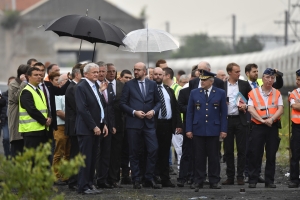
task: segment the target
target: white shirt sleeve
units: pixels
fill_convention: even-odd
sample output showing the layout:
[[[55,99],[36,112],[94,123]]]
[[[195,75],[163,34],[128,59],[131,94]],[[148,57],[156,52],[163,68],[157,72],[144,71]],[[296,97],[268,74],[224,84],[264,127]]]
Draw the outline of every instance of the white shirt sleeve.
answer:
[[[56,111],[59,110],[63,110],[62,105],[62,101],[61,103],[62,99],[61,96],[55,96]]]
[[[280,95],[278,99],[278,106],[283,106],[283,102],[282,95]]]
[[[253,106],[253,101],[249,96],[248,102],[248,106]]]

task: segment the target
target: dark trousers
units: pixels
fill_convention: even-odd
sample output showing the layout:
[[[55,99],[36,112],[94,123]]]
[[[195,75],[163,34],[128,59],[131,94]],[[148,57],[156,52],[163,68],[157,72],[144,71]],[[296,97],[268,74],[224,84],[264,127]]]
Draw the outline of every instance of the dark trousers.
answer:
[[[208,175],[209,181],[211,184],[218,183],[220,180],[220,172],[219,151],[219,136],[193,136],[193,140],[194,156],[195,161],[194,182],[197,184],[203,184],[206,178],[206,169],[207,159],[208,161]]]
[[[170,148],[172,137],[172,125],[171,120],[162,120],[158,119],[157,122],[157,126],[156,133],[158,144],[157,161],[155,167],[155,175],[160,176],[161,180],[164,181],[170,180],[169,169],[169,156]]]
[[[225,155],[227,168],[226,171],[227,178],[233,180],[235,176],[235,168],[234,149],[234,140],[236,140],[237,154],[237,178],[243,178],[245,164],[246,146],[246,132],[247,126],[244,126],[241,121],[239,116],[238,116],[234,118],[228,118],[228,127],[227,136],[224,140],[225,150]]]
[[[22,139],[20,140],[15,140],[10,142],[11,146],[11,156],[14,157],[20,153],[22,153],[24,149],[24,140]]]
[[[300,151],[300,124],[298,124],[292,123],[292,135],[290,143],[291,149],[291,154],[292,154],[290,162],[290,181],[294,183],[299,184],[299,169]]]
[[[153,176],[155,168],[157,157],[158,144],[156,134],[155,128],[148,128],[145,126],[141,129],[127,129],[128,136],[129,150],[129,154],[130,164],[131,170],[132,180],[140,182],[140,176],[139,162],[140,146],[140,142],[143,138],[144,139],[146,148],[147,148],[147,162],[145,174],[145,178],[148,182],[149,181],[153,180]]]
[[[90,135],[78,135],[77,138],[78,138],[79,148],[80,153],[86,157],[85,160],[85,167],[81,167],[78,174],[78,192],[82,192],[85,190],[89,189],[92,184],[93,186],[93,179],[95,171],[96,158],[97,148],[99,144],[99,140],[100,136]]]
[[[109,169],[110,162],[111,146],[112,133],[110,131],[106,137],[103,137],[103,134],[100,135],[100,140],[98,144],[97,150],[96,165],[96,180],[97,184],[99,184],[106,183],[107,181]]]
[[[78,156],[79,151],[79,147],[78,140],[76,134],[75,136],[71,135],[73,136],[69,136],[69,139],[71,144],[70,155],[70,159],[73,159],[77,154]],[[73,186],[77,186],[78,182],[77,184],[78,174],[75,174],[70,177],[68,181],[68,185],[71,187]]]
[[[185,133],[185,129],[183,132],[183,141],[182,150],[182,154],[180,162],[180,167],[179,176],[177,179],[177,181],[188,181],[189,179],[193,179],[194,174],[193,171],[193,160],[194,162],[193,155],[193,140],[188,138]]]
[[[278,149],[280,143],[280,139],[278,135],[278,127],[277,123],[273,123],[272,127],[268,127],[268,126],[263,124],[259,125],[255,124],[252,125],[252,131],[249,140],[250,140],[249,145],[249,183],[257,183],[259,175],[259,168],[261,164],[262,155],[265,147],[266,155],[265,178],[265,183],[274,183],[275,167],[276,157],[276,153]]]
[[[121,163],[122,173],[122,177],[129,177],[129,173],[130,169],[129,164],[129,148],[127,132],[125,129],[124,136],[122,143],[122,152]]]
[[[24,142],[24,147],[27,148],[36,148],[41,144],[43,144],[47,142],[47,138],[44,136],[26,136],[26,132],[23,136]]]
[[[108,176],[108,181],[112,183],[117,182],[119,182],[118,181],[120,177],[120,171],[122,152],[122,148],[124,133],[122,132],[117,132],[114,134],[112,134],[111,143],[111,148],[110,157],[113,159],[110,159],[110,162]]]

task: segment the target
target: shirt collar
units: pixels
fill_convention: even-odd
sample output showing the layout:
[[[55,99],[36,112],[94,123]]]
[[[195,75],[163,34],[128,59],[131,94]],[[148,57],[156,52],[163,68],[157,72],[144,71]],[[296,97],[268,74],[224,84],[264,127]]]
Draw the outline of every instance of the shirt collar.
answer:
[[[116,85],[116,80],[114,78],[114,80],[110,82],[108,81],[106,82],[111,83],[113,84],[111,85]]]
[[[212,89],[212,86],[206,90],[208,90],[208,93],[210,93]],[[203,89],[205,90],[204,87]]]
[[[96,84],[90,81],[90,80],[86,78],[86,80],[92,88],[93,86],[94,85]]]
[[[297,88],[298,93],[300,93],[300,88]]]
[[[231,86],[233,86],[238,85],[238,81],[237,81],[233,84],[231,84],[228,80],[228,85]]]
[[[37,87],[33,85],[28,82],[28,86],[29,85],[34,89],[35,89],[36,91]],[[42,83],[38,84],[41,85],[41,84]]]

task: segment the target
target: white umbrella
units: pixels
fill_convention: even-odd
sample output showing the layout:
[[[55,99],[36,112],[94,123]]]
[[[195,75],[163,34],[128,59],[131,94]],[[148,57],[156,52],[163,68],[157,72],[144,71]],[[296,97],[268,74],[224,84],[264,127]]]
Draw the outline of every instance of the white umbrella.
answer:
[[[119,49],[124,51],[137,52],[159,52],[171,50],[180,48],[179,47],[179,42],[173,38],[173,36],[167,32],[162,30],[155,29],[151,29],[145,28],[147,29],[139,29],[131,32],[127,34],[123,40],[125,47],[120,45]],[[148,63],[148,68],[149,66],[149,61]],[[147,58],[148,60],[148,56],[147,54]]]

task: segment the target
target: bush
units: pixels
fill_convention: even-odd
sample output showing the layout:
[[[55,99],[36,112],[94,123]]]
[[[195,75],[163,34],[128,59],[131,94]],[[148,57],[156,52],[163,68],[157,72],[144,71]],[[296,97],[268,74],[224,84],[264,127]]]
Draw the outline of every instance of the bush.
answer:
[[[51,153],[51,147],[50,143],[45,143],[47,144],[41,145],[35,149],[25,149],[24,153],[13,158],[8,161],[4,156],[0,155],[0,180],[2,181],[0,184],[0,199],[12,200],[17,199],[23,198],[34,199],[47,199],[51,197],[54,199],[63,199],[63,194],[56,195],[57,189],[53,185],[56,178],[48,160],[48,157]],[[58,167],[59,172],[65,176],[69,177],[74,174],[78,173],[79,168],[84,165],[84,156],[78,154],[75,158],[69,161],[62,161]]]

